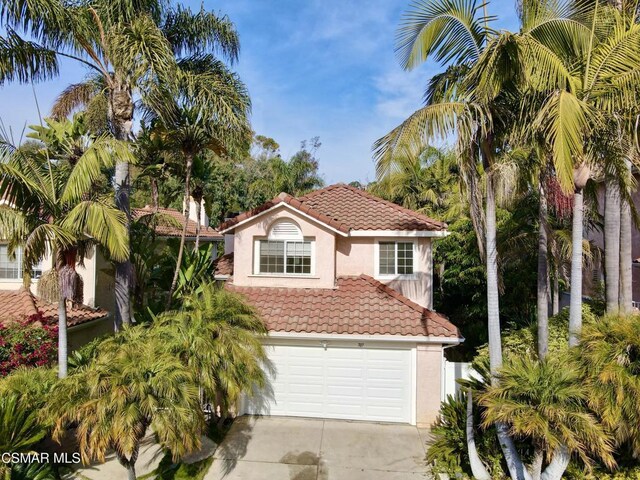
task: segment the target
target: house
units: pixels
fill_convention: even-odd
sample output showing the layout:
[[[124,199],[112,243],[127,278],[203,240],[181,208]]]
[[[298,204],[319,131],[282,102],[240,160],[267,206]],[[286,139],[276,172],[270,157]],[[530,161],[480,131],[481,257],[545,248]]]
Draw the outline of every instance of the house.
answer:
[[[268,329],[269,386],[243,401],[239,413],[332,418],[406,423],[428,426],[436,419],[440,407],[444,348],[463,342],[458,329],[443,316],[433,311],[432,242],[447,235],[445,224],[376,197],[348,185],[336,184],[297,198],[284,193],[254,210],[243,213],[223,223],[218,230],[225,235],[226,252],[215,264],[215,279],[226,282],[224,287],[241,295],[259,311]]]
[[[114,275],[113,265],[107,260],[99,249],[92,248],[87,254],[83,263],[75,267],[82,280],[83,296],[83,305],[73,305],[68,312],[68,337],[70,349],[75,349],[96,337],[113,331],[111,312],[115,310]],[[57,319],[57,306],[46,302],[37,296],[37,284],[42,273],[52,268],[54,260],[48,255],[34,269],[30,286],[28,290],[23,286],[22,248],[17,248],[13,257],[9,256],[7,244],[0,241],[0,323],[11,321],[19,317],[27,317],[39,310],[51,318]],[[161,241],[181,237],[184,217],[180,211],[166,208],[156,209],[167,221],[158,223],[155,227],[156,234]],[[201,243],[221,243],[224,237],[210,227],[208,218],[203,214],[201,218],[200,239]],[[187,231],[187,241],[193,241],[196,235],[195,206],[191,201]],[[147,206],[143,208],[132,209],[132,220],[137,221],[157,211],[151,207]]]

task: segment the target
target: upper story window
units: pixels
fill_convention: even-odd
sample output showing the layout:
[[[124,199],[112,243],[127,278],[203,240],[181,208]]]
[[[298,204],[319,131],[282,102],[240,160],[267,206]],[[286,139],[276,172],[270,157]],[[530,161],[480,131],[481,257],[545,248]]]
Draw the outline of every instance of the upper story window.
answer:
[[[263,274],[308,275],[312,273],[313,241],[305,240],[298,225],[291,220],[279,220],[271,226],[267,239],[258,241],[258,266],[257,273]]]
[[[0,245],[0,280],[21,280],[23,277],[23,253],[21,247],[17,247],[14,251],[14,255],[10,257],[7,245]],[[42,274],[42,267],[40,264],[35,266],[32,272],[32,278],[39,278]]]
[[[409,242],[382,241],[378,243],[378,275],[382,276],[403,275],[412,275],[414,272],[414,242]]]

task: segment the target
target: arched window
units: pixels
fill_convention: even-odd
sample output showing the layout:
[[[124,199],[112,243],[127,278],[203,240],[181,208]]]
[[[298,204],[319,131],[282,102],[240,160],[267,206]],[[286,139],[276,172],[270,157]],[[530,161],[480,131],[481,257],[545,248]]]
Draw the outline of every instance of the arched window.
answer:
[[[298,224],[291,219],[281,219],[274,222],[269,228],[267,239],[258,241],[259,260],[257,273],[262,274],[305,275],[312,274],[312,259],[313,241],[305,240]]]

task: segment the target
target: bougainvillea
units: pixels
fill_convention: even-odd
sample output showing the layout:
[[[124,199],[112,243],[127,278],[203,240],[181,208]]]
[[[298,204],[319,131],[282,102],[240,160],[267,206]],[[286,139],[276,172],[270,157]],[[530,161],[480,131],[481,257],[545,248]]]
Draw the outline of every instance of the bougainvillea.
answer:
[[[0,325],[0,377],[3,377],[20,366],[42,366],[51,364],[55,360],[57,353],[58,326],[54,319],[44,317],[40,311],[38,313],[21,320],[10,321],[5,325]]]

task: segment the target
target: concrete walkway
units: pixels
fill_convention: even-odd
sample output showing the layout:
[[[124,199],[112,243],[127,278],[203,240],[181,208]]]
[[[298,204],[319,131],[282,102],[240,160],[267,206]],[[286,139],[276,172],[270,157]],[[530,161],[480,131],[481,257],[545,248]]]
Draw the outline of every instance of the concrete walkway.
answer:
[[[413,426],[313,419],[274,417],[241,417],[235,421],[230,431],[214,454],[214,462],[204,480],[414,480],[431,478],[426,474],[424,433]]]

